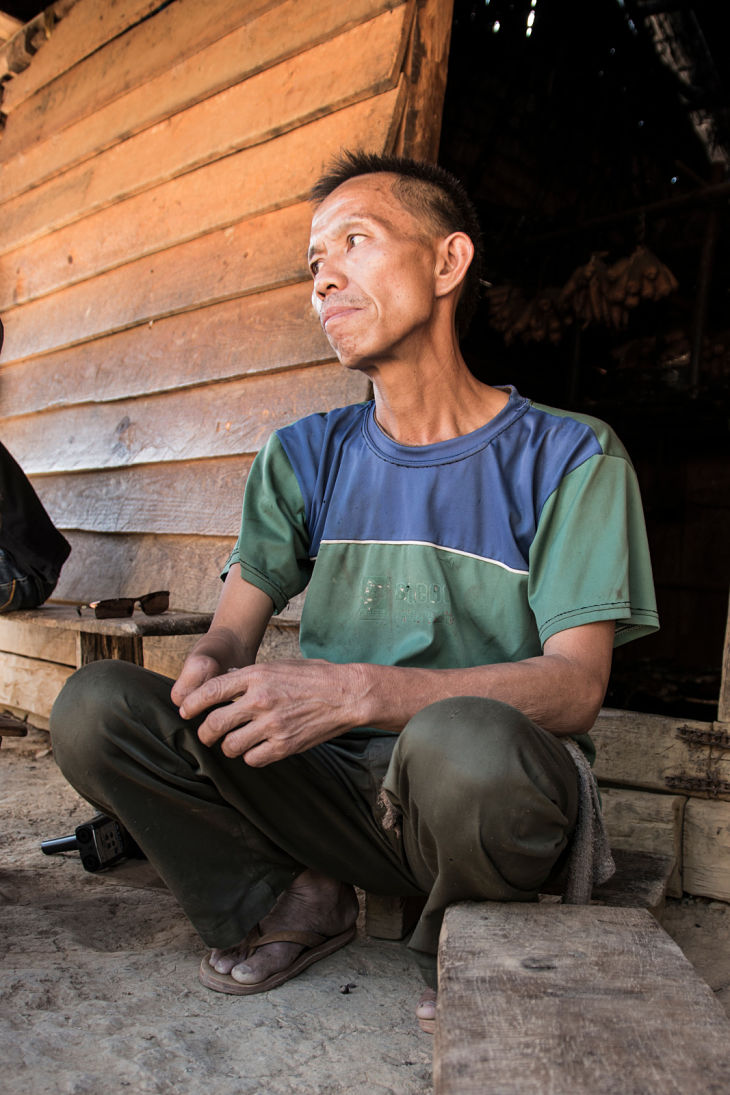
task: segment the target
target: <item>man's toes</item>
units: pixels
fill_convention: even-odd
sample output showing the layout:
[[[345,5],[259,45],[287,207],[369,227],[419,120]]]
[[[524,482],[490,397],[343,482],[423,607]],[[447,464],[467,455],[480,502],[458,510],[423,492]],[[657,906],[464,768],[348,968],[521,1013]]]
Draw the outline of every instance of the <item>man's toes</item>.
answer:
[[[302,950],[302,945],[282,942],[269,944],[248,957],[246,961],[240,961],[234,965],[230,972],[233,979],[243,984],[255,984],[266,979],[270,975],[285,969],[296,959]]]
[[[417,1006],[416,1013],[419,1019],[434,1019],[436,1011],[436,1001],[437,997],[435,991],[431,989],[426,989],[420,999]]]
[[[240,951],[234,950],[228,950],[214,949],[211,953],[208,960],[211,967],[219,973],[225,975],[229,974],[236,965],[240,962],[241,958]]]
[[[259,969],[254,969],[246,963],[239,963],[230,969],[230,974],[232,978],[242,984],[254,984],[265,979],[266,974]]]

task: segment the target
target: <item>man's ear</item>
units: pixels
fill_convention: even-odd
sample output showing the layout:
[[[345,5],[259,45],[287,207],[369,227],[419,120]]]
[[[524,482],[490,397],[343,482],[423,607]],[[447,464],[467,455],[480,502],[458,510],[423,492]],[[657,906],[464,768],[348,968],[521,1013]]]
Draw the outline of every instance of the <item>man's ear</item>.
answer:
[[[454,232],[440,241],[437,248],[435,272],[435,295],[439,297],[446,296],[461,285],[474,256],[474,246],[470,237],[465,232]]]

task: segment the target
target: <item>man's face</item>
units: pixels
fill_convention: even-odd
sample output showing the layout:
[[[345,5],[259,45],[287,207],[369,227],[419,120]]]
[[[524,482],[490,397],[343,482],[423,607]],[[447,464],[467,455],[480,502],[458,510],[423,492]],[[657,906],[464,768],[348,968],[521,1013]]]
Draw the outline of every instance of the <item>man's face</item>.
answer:
[[[314,282],[312,301],[326,335],[341,362],[348,367],[366,369],[388,360],[406,357],[410,348],[416,352],[433,316],[435,303],[434,293],[438,238],[429,236],[428,229],[393,196],[393,175],[375,174],[348,180],[331,193],[317,209],[312,222],[309,259]]]

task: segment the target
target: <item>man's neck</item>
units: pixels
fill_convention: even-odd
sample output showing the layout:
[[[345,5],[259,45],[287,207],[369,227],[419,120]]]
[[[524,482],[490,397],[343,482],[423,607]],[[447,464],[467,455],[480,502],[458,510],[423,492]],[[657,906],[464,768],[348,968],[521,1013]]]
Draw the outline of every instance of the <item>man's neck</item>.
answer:
[[[370,373],[374,389],[376,421],[385,434],[402,445],[417,446],[431,444],[468,434],[483,426],[498,414],[508,402],[508,394],[476,380],[457,350],[453,355],[446,355],[446,360],[421,362],[415,367],[403,362],[393,362]]]

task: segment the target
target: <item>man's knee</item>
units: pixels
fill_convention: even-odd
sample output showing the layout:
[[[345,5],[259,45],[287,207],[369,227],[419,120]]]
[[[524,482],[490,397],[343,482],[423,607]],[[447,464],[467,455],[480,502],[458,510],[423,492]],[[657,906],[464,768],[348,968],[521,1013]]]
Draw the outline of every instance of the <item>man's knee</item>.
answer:
[[[149,690],[151,681],[162,679],[131,663],[119,660],[100,660],[89,664],[76,671],[67,681],[55,701],[50,715],[50,727],[55,759],[70,782],[78,784],[81,774],[103,765],[104,760],[114,749],[114,743],[125,723],[129,725],[130,704],[138,704]]]
[[[401,760],[422,765],[431,778],[445,765],[454,766],[481,779],[496,776],[522,750],[529,749],[536,736],[542,733],[529,719],[512,706],[496,700],[468,696],[445,699],[429,705],[414,716],[401,733],[397,747]]]
[[[572,819],[577,809],[577,779],[573,762],[557,738],[538,727],[517,709],[499,701],[478,697],[456,697],[436,702],[420,711],[404,728],[395,747],[386,783],[387,788],[399,789],[398,797],[406,793],[414,799],[438,805],[439,814],[454,812],[458,814],[468,800],[476,801],[484,817],[502,812],[507,804],[511,812],[522,810],[533,812],[536,800],[545,800],[547,806],[559,805],[561,813]]]

